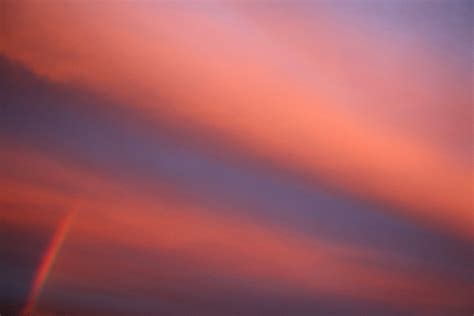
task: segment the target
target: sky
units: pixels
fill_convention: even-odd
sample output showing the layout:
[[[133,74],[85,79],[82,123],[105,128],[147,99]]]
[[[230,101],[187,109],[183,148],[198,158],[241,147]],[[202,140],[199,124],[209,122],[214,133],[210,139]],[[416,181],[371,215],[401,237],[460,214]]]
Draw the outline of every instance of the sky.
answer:
[[[472,200],[472,4],[468,1],[168,1],[79,2],[5,0],[1,2],[0,71],[0,314],[7,315],[463,315],[472,313],[474,220]]]

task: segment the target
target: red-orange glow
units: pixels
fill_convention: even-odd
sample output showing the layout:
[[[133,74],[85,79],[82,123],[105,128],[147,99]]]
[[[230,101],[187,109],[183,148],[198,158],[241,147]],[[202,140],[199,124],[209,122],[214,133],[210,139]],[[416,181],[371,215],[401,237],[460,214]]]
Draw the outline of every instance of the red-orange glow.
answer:
[[[0,314],[27,315],[241,315],[252,316],[297,315],[469,315],[473,290],[470,264],[474,234],[472,136],[471,53],[466,44],[472,37],[466,1],[320,1],[135,1],[131,2],[85,1],[0,0],[0,240],[0,281]]]
[[[309,295],[330,294],[380,301],[390,304],[407,306],[449,304],[455,306],[465,301],[468,289],[408,272],[398,272],[363,266],[365,262],[387,262],[388,259],[366,249],[315,240],[297,232],[289,231],[240,216],[222,216],[215,210],[197,207],[186,201],[177,201],[175,197],[157,198],[130,188],[124,190],[103,178],[99,186],[95,176],[82,171],[82,179],[75,178],[77,188],[86,187],[97,193],[90,196],[86,194],[69,198],[61,192],[41,187],[18,185],[10,181],[8,194],[0,197],[0,202],[5,200],[38,203],[42,205],[63,205],[63,209],[69,209],[73,203],[78,209],[74,221],[74,230],[69,233],[73,217],[73,212],[66,212],[58,227],[38,269],[24,314],[31,312],[64,241],[68,235],[68,246],[51,279],[54,284],[68,284],[112,291],[116,288],[117,274],[121,275],[120,284],[140,292],[135,273],[114,269],[114,262],[105,255],[100,258],[85,258],[76,249],[86,246],[90,249],[105,247],[140,250],[146,253],[156,253],[169,251],[182,254],[186,258],[200,262],[194,269],[210,269],[217,275],[233,275],[246,282],[254,282],[268,291],[276,291],[280,288]],[[37,230],[39,226],[52,226],[55,216],[31,209],[27,212],[10,212],[3,217],[6,222],[30,231]],[[35,162],[31,170],[39,168],[64,181],[79,172],[63,163],[55,165],[50,159],[48,169],[38,161],[49,161],[43,157]],[[134,263],[128,263],[130,269],[138,269],[149,278],[161,271],[155,271],[154,262],[134,267]],[[52,174],[51,170],[61,170],[61,174]],[[28,157],[41,157],[32,153]]]
[[[169,121],[202,127],[238,144],[250,154],[270,160],[291,170],[323,178],[330,185],[361,196],[395,205],[398,212],[426,224],[439,227],[472,240],[471,166],[460,164],[434,143],[387,124],[374,123],[374,119],[345,110],[345,104],[354,102],[352,95],[317,87],[313,82],[296,84],[293,77],[281,65],[289,61],[274,51],[277,44],[259,43],[258,47],[238,50],[239,45],[249,45],[241,31],[215,17],[189,10],[152,10],[138,6],[116,6],[112,11],[99,4],[92,9],[79,5],[48,5],[34,2],[12,7],[11,19],[2,48],[4,54],[52,80],[85,86],[122,103],[127,103],[139,112],[151,117],[165,115]],[[399,103],[417,106],[437,99],[436,94],[426,95],[426,86],[420,86],[404,74],[401,66],[392,68],[389,81],[379,87],[376,94],[359,102],[372,102],[374,107],[390,108]],[[361,73],[356,63],[340,65],[341,57],[330,57],[332,52],[342,51],[340,40],[323,34],[316,37],[320,42],[310,52],[321,46],[325,48],[317,57],[300,66],[323,70],[339,79],[343,74],[355,81]],[[435,63],[437,58],[421,48],[406,50],[399,48],[402,56],[392,64],[408,65],[404,61],[414,59],[419,67],[424,67],[440,76],[451,71]],[[375,49],[376,43],[361,38],[362,44],[358,64],[369,64],[370,48]],[[362,76],[358,79],[367,90],[380,79]],[[319,23],[320,28],[336,27],[323,18]],[[310,53],[301,48],[307,60]],[[278,23],[269,18],[269,26]],[[301,46],[296,38],[292,42]]]

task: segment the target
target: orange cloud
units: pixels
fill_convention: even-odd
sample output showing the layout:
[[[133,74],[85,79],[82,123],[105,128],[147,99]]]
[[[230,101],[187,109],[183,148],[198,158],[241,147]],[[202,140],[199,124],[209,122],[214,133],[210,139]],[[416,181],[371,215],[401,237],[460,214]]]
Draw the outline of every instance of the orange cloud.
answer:
[[[104,95],[135,107],[139,113],[213,131],[229,143],[235,143],[252,155],[270,160],[288,169],[322,179],[330,185],[364,197],[397,205],[403,215],[416,218],[419,222],[437,226],[469,239],[474,237],[470,186],[472,182],[471,167],[460,163],[443,149],[433,143],[399,129],[377,124],[340,106],[355,101],[334,91],[328,91],[315,80],[306,83],[283,66],[288,60],[278,52],[279,45],[258,41],[264,37],[246,38],[254,31],[244,31],[252,27],[228,6],[219,7],[220,14],[191,8],[131,5],[127,4],[110,7],[98,4],[90,7],[79,4],[49,4],[27,1],[12,4],[9,11],[6,32],[1,47],[2,54],[25,64],[36,72],[53,80],[87,87]],[[325,73],[337,72],[359,73],[348,64],[342,70],[335,59],[311,60],[312,70],[321,67]],[[318,38],[326,56],[340,47],[339,39],[322,36]],[[397,81],[407,79],[397,70],[395,78],[383,87],[401,87]],[[393,94],[405,102],[404,89],[395,88]],[[321,28],[335,26],[323,19],[319,23]],[[361,50],[360,63],[370,64]],[[416,82],[412,81],[414,91],[422,97],[424,92],[416,92]],[[377,45],[368,40],[366,44],[371,48]],[[423,101],[432,102],[433,98],[426,97]],[[383,102],[379,95],[373,99]]]
[[[446,280],[435,280],[427,276],[421,276],[398,264],[386,265],[386,257],[368,249],[352,247],[325,241],[316,240],[302,234],[259,222],[253,219],[214,209],[168,194],[161,195],[146,193],[139,188],[121,184],[99,175],[88,172],[68,163],[53,160],[31,151],[17,148],[8,150],[10,159],[25,162],[17,173],[27,172],[39,178],[46,177],[59,184],[76,188],[74,195],[53,187],[19,179],[8,179],[3,183],[0,198],[1,205],[6,201],[13,208],[15,203],[31,205],[22,211],[8,211],[3,205],[1,211],[3,225],[9,225],[27,232],[44,232],[45,227],[52,228],[59,219],[73,208],[77,210],[76,216],[51,279],[52,284],[73,284],[113,292],[121,286],[139,291],[148,285],[157,273],[153,260],[138,262],[133,258],[125,261],[129,263],[114,270],[114,259],[107,256],[107,248],[119,248],[125,256],[129,250],[139,250],[143,253],[176,253],[196,263],[191,274],[209,270],[216,276],[236,276],[243,282],[249,282],[270,291],[311,295],[327,294],[360,299],[368,299],[413,309],[423,308],[434,309],[440,306],[464,306],[468,300],[469,289],[462,285]],[[98,258],[84,256],[80,249],[102,249]],[[140,274],[123,272],[140,267]],[[51,211],[41,206],[56,205]],[[372,261],[376,265],[366,265]],[[117,274],[122,275],[118,281]]]

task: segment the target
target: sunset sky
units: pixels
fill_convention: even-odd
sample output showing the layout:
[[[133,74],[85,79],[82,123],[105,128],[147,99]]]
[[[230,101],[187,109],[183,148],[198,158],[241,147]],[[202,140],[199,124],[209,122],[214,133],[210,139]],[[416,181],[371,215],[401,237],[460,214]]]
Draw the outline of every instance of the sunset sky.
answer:
[[[474,232],[472,135],[472,3],[468,1],[343,0],[331,1],[26,1],[0,0],[0,315],[187,315],[218,316],[250,315],[469,315],[473,313],[473,258]]]

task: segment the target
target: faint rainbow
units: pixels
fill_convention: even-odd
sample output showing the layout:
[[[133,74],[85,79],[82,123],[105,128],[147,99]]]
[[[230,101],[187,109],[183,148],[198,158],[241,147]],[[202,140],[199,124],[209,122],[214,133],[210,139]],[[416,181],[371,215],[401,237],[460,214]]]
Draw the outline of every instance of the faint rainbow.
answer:
[[[71,211],[61,220],[52,238],[50,243],[43,256],[34,278],[31,289],[24,308],[21,313],[21,316],[30,316],[33,312],[42,289],[50,274],[55,261],[61,249],[63,243],[70,229],[76,211]]]

